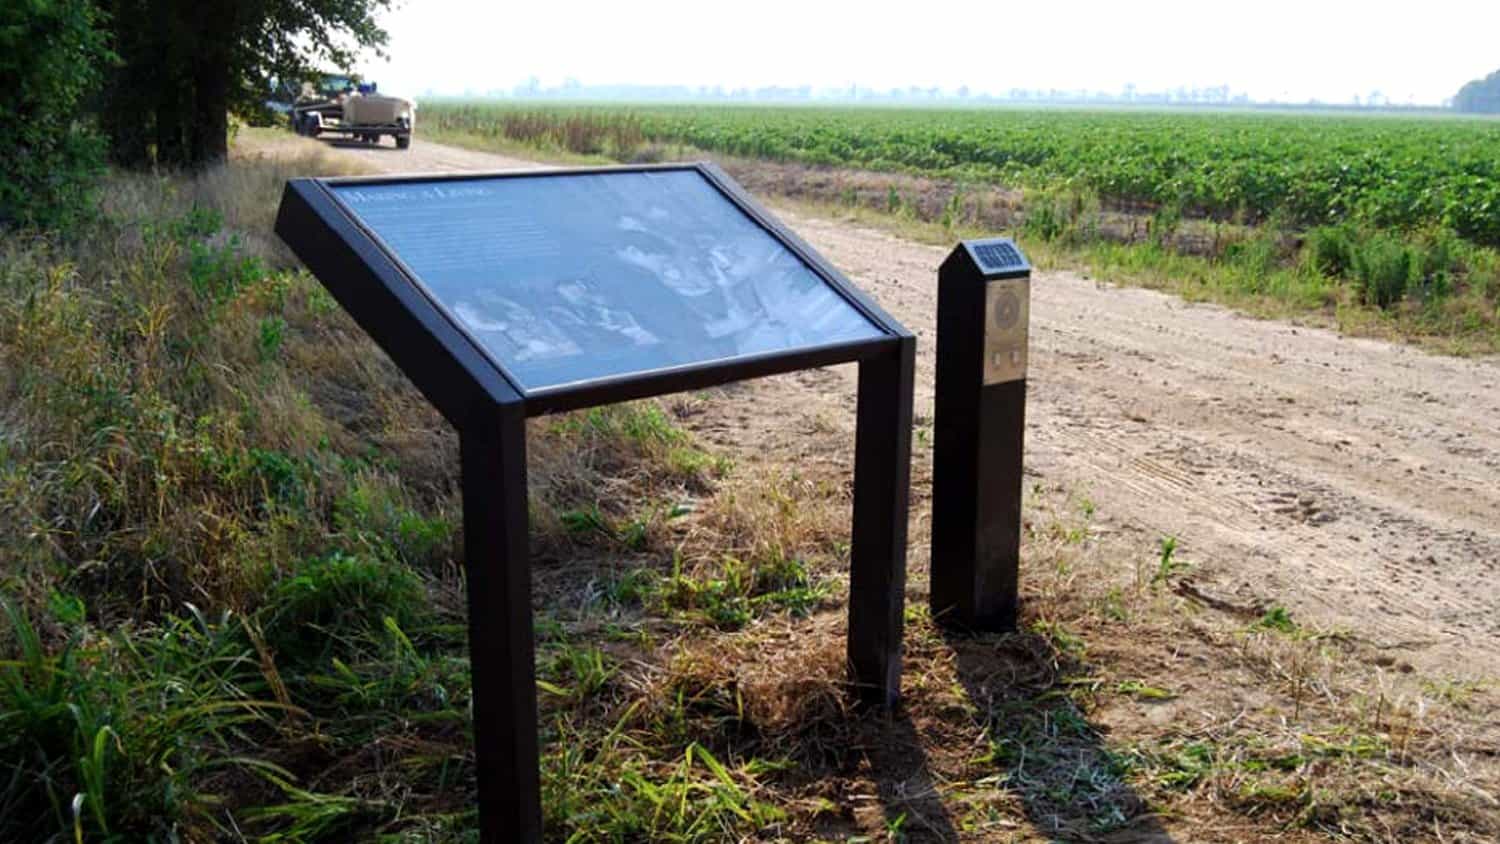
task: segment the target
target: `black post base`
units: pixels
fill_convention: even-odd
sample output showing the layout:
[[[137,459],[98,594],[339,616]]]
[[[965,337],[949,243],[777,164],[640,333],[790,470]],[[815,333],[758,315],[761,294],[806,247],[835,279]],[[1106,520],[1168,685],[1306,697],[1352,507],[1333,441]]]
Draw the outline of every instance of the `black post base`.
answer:
[[[1014,381],[980,389],[975,416],[970,420],[936,419],[934,437],[939,450],[934,462],[956,460],[972,465],[971,485],[959,486],[949,465],[934,469],[934,502],[930,608],[937,623],[976,631],[1008,632],[1016,629],[1019,606],[1018,583],[1023,498],[1022,461],[1024,445],[1026,381]]]

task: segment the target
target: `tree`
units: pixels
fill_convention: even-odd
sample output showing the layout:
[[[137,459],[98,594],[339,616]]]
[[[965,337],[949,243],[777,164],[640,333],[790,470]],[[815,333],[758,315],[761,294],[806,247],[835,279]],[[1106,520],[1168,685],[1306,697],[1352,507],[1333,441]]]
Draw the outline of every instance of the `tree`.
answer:
[[[376,12],[390,6],[392,0],[98,0],[111,16],[115,48],[122,60],[106,87],[103,126],[109,137],[111,156],[119,163],[138,166],[153,163],[199,167],[227,156],[229,111],[253,112],[263,109],[273,79],[300,79],[321,65],[347,69],[362,48],[383,48],[388,34],[375,21]]]
[[[1454,100],[1454,108],[1460,112],[1492,114],[1500,114],[1500,70],[1483,79],[1470,82],[1461,89]]]
[[[97,68],[109,59],[98,11],[90,0],[9,0],[0,6],[0,127],[0,225],[15,222],[48,226],[63,223],[87,209],[92,181],[102,167],[102,146],[98,137],[81,115],[81,107],[98,82]]]

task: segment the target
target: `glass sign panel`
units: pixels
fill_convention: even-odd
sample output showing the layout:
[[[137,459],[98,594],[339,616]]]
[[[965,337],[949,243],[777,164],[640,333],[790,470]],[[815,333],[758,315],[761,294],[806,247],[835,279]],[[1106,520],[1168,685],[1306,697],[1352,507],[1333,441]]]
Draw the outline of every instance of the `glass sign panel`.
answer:
[[[696,170],[685,169],[331,185],[339,198],[397,255],[428,290],[528,391],[614,376],[880,337],[884,333]]]

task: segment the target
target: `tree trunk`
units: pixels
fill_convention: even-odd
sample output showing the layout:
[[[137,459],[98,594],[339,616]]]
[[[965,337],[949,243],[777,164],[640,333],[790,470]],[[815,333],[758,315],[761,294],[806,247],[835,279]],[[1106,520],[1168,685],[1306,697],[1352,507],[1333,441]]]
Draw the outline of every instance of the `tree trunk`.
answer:
[[[123,60],[106,94],[102,116],[115,162],[128,166],[160,165],[198,168],[227,158],[228,113],[232,76],[230,65],[237,33],[235,22],[240,13],[239,4],[230,0],[99,0],[113,18],[116,35],[115,48]]]
[[[220,51],[211,51],[195,62],[196,68],[194,73],[195,89],[190,130],[191,150],[189,163],[193,166],[204,166],[224,161],[228,154],[228,107],[230,91],[230,72],[227,55],[214,55]]]
[[[158,90],[155,113],[156,135],[156,164],[181,165],[190,163],[190,150],[185,141],[184,122],[190,118],[191,110],[188,106],[192,92],[190,80],[163,79]]]
[[[228,131],[228,114],[231,78],[230,62],[236,46],[239,5],[235,0],[196,0],[189,4],[191,11],[186,14],[194,48],[191,54],[185,57],[191,83],[190,94],[183,102],[186,121],[184,134],[187,146],[187,156],[183,163],[194,168],[209,166],[227,159]]]
[[[109,140],[109,155],[115,163],[128,167],[142,167],[152,163],[152,146],[156,138],[155,118],[157,107],[155,87],[160,81],[153,62],[159,61],[160,47],[157,41],[160,25],[121,25],[125,22],[156,21],[155,6],[148,0],[101,0],[100,7],[109,15],[114,34],[113,48],[121,59],[121,65],[109,77],[99,104],[101,126]]]

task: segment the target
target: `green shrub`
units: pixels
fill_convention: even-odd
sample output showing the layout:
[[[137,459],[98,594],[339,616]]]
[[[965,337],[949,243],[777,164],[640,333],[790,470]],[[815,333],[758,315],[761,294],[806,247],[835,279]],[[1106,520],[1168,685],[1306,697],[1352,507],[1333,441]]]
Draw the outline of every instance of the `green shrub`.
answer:
[[[0,225],[11,223],[49,227],[69,224],[87,212],[92,201],[92,184],[102,170],[104,143],[80,117],[80,105],[99,80],[98,72],[110,58],[100,26],[102,15],[91,0],[16,0],[0,5],[0,125],[5,129],[0,135]]]
[[[275,584],[263,614],[264,638],[280,662],[294,664],[322,663],[334,654],[351,652],[371,640],[381,640],[386,618],[407,630],[426,612],[425,591],[422,582],[410,569],[394,561],[336,553],[324,558],[306,561],[294,575]]]
[[[1304,253],[1308,262],[1318,271],[1328,276],[1336,278],[1348,277],[1353,267],[1357,237],[1352,228],[1344,225],[1315,227],[1307,232]]]
[[[1095,232],[1100,204],[1097,196],[1086,191],[1070,188],[1056,188],[1027,193],[1022,229],[1026,235],[1048,241],[1085,242],[1091,240]]]
[[[1392,307],[1402,299],[1417,267],[1413,251],[1404,243],[1395,237],[1384,235],[1372,235],[1357,247],[1353,260],[1353,271],[1361,301],[1384,309]]]
[[[387,476],[364,473],[355,477],[333,506],[333,524],[345,541],[370,550],[374,555],[396,560],[416,570],[434,570],[453,557],[454,524],[442,514],[426,515],[410,503],[397,483]]]
[[[213,840],[221,836],[213,820],[227,795],[213,792],[231,782],[222,775],[233,766],[248,770],[264,764],[228,750],[230,737],[282,707],[250,696],[263,687],[258,663],[238,624],[226,615],[213,621],[193,611],[188,618],[167,617],[161,625],[107,636],[89,635],[75,622],[68,642],[50,650],[27,615],[0,597],[9,629],[0,640],[14,643],[0,650],[0,841],[146,841]]]
[[[219,246],[200,240],[191,240],[188,245],[187,275],[192,288],[199,297],[217,306],[229,301],[242,289],[264,278],[268,270],[258,257],[245,254],[241,241],[235,236]]]
[[[1183,220],[1183,214],[1181,206],[1175,203],[1163,203],[1153,213],[1149,221],[1150,241],[1163,249],[1172,246]]]
[[[1440,302],[1454,293],[1457,279],[1465,273],[1465,262],[1475,249],[1449,230],[1439,228],[1411,237],[1345,224],[1316,227],[1307,232],[1302,256],[1308,266],[1329,277],[1353,279],[1361,302],[1387,308],[1409,295],[1420,298],[1425,304]]]
[[[1264,293],[1270,279],[1282,265],[1281,249],[1276,232],[1266,231],[1248,239],[1231,243],[1224,248],[1223,260],[1237,267],[1248,279],[1247,288],[1256,293]]]
[[[1425,303],[1442,301],[1454,292],[1455,278],[1463,271],[1464,254],[1472,249],[1465,244],[1451,231],[1440,229],[1425,235],[1420,242],[1415,262],[1416,278],[1416,291]]]

